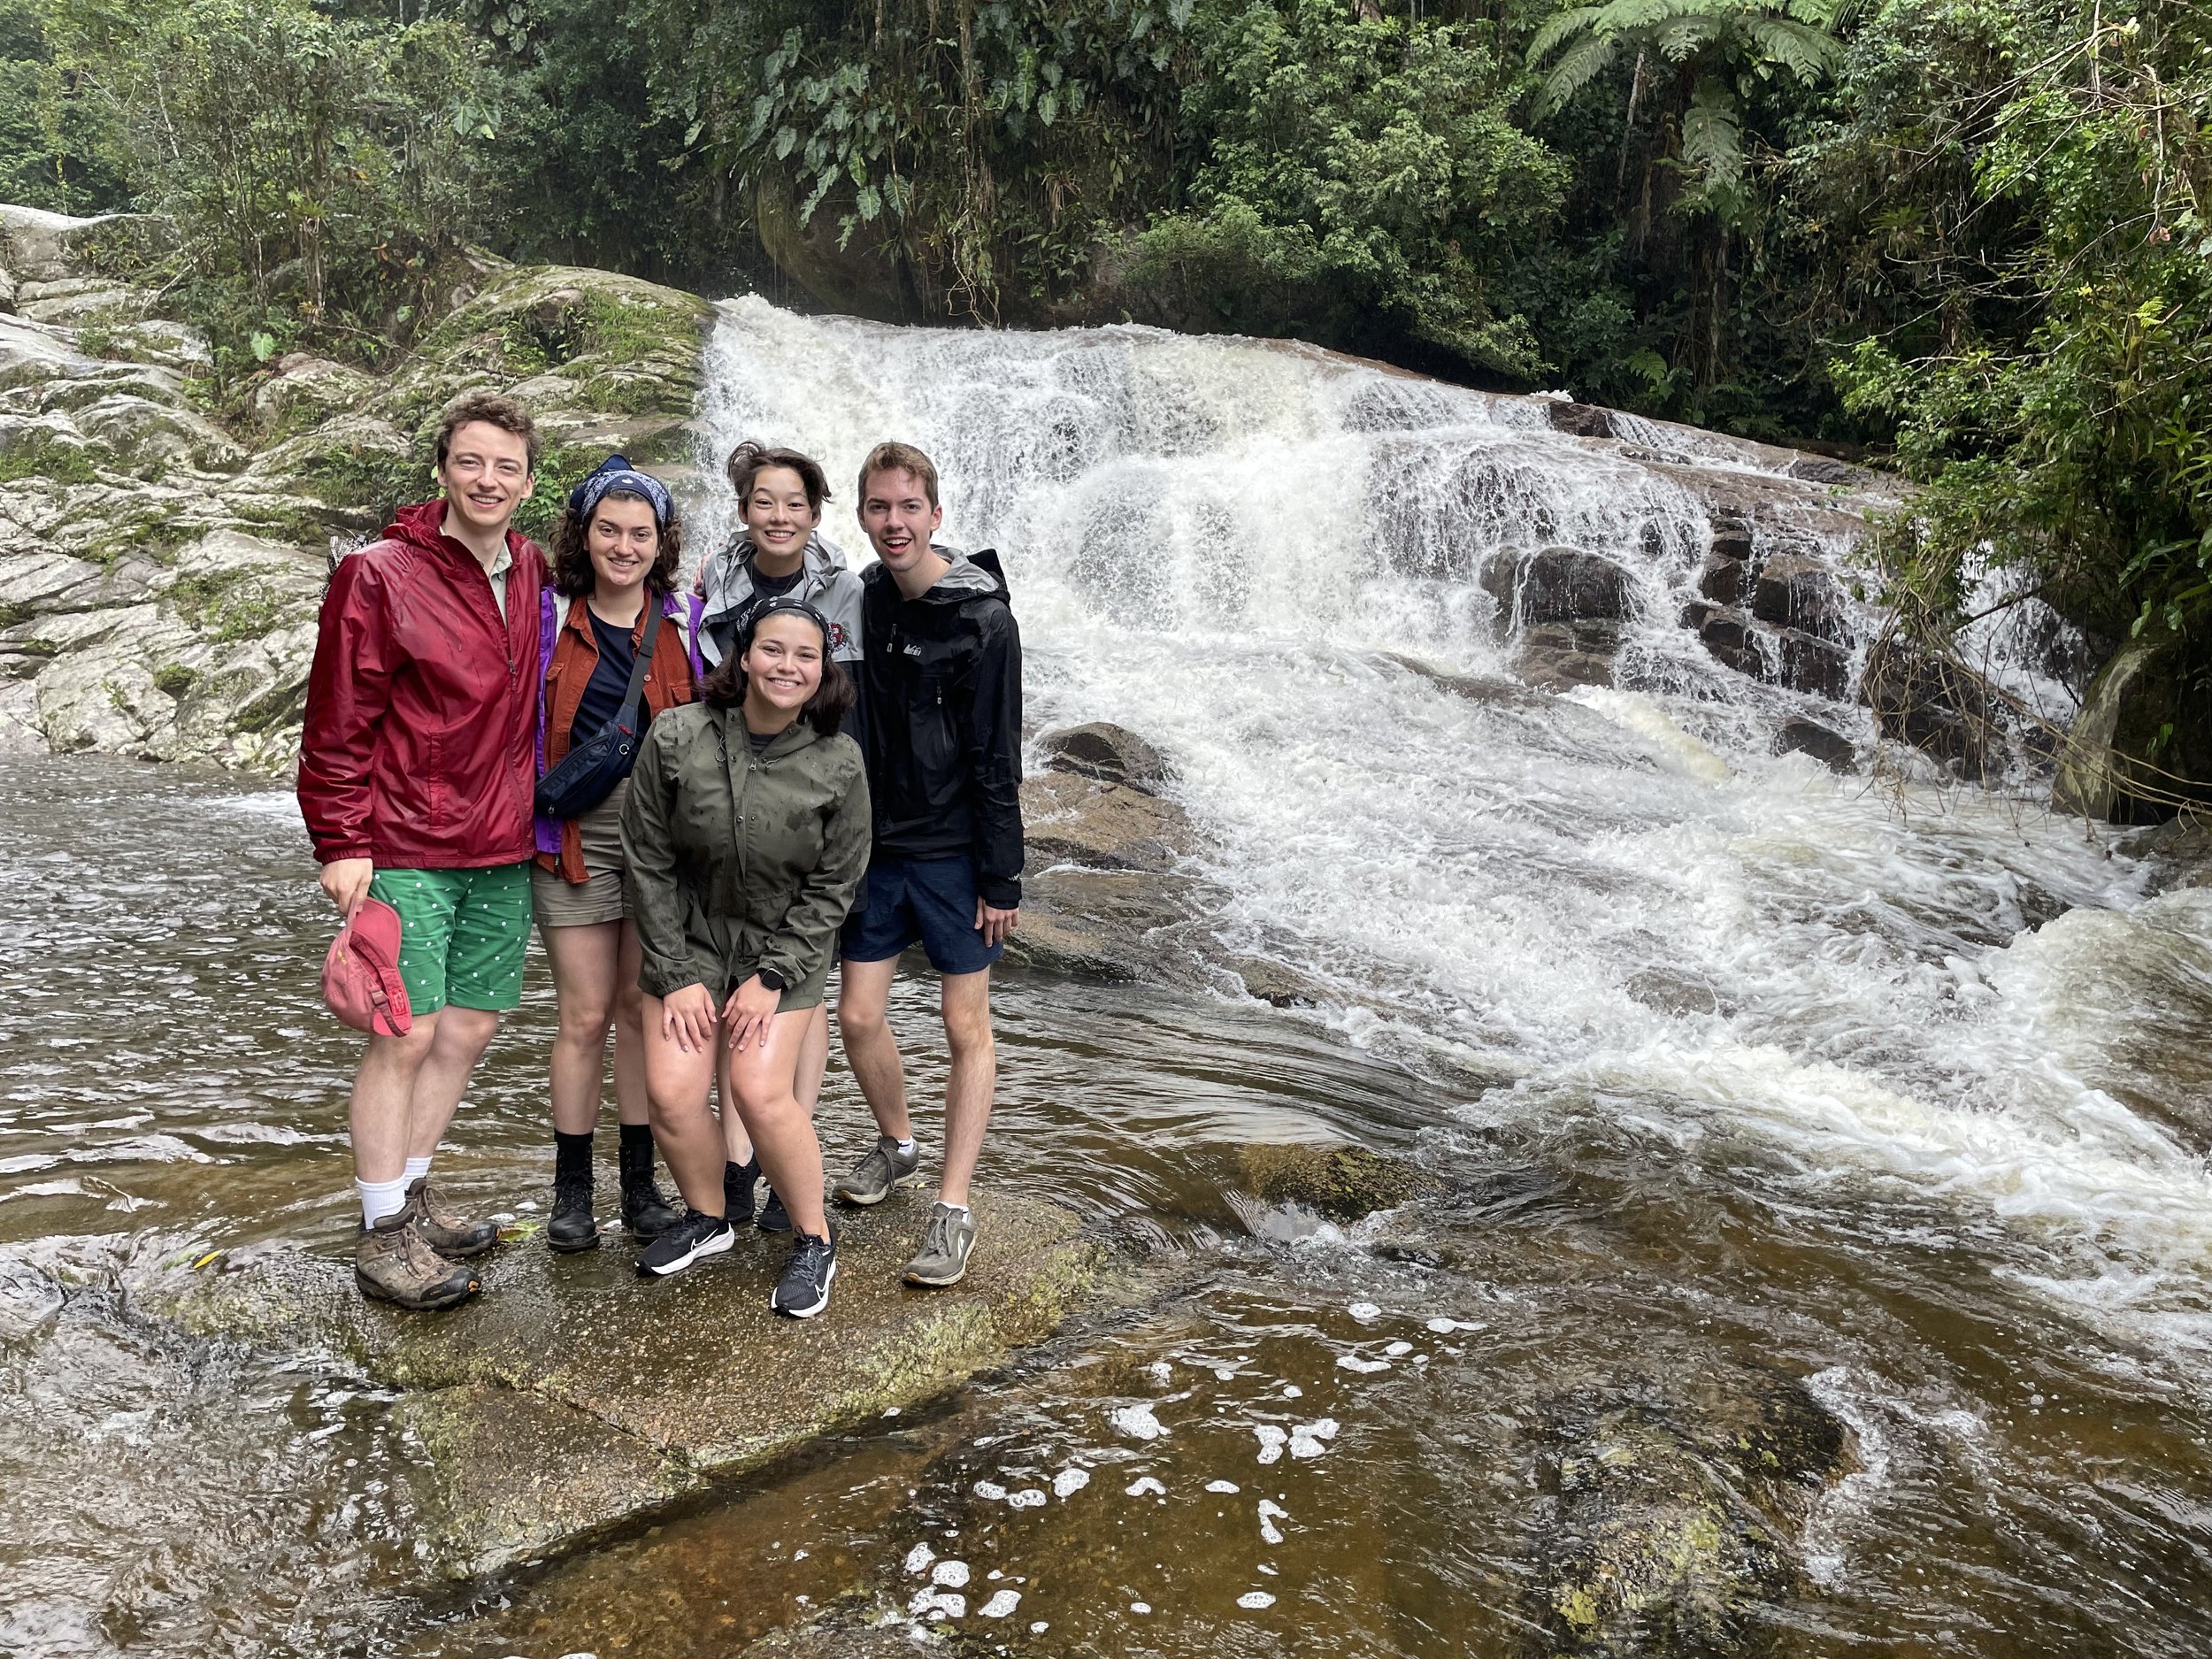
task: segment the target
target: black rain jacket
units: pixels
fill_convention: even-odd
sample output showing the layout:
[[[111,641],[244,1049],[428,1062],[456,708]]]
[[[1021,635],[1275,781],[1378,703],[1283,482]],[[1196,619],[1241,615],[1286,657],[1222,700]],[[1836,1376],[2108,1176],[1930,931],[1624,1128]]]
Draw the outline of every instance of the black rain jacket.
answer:
[[[1022,704],[1020,640],[995,554],[987,549],[972,557],[939,546],[952,568],[918,599],[905,601],[888,571],[879,563],[863,573],[864,734],[876,852],[905,859],[972,856],[981,897],[996,909],[1018,908],[1025,850],[1020,806]]]

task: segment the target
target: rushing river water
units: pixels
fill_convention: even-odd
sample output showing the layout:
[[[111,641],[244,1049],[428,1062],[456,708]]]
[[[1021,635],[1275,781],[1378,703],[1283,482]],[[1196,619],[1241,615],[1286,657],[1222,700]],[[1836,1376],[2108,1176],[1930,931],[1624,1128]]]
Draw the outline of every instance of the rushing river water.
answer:
[[[1204,995],[1003,976],[1002,1095],[986,1175],[1151,1241],[1161,1292],[917,1420],[888,1422],[603,1547],[492,1585],[425,1589],[414,1563],[388,1398],[315,1356],[250,1356],[185,1340],[133,1312],[129,1291],[163,1263],[265,1240],[342,1249],[350,1212],[342,1094],[354,1046],[318,1009],[312,975],[328,926],[289,798],[224,780],[73,760],[0,762],[0,1654],[722,1655],[843,1593],[958,1594],[971,1638],[1040,1655],[1507,1655],[1540,1651],[1557,1448],[1621,1402],[1658,1412],[1786,1373],[1852,1432],[1849,1471],[1810,1500],[1794,1587],[1756,1609],[1750,1641],[1792,1654],[2201,1654],[2212,1646],[2212,1257],[2206,1041],[2212,1029],[2212,891],[2164,891],[2128,841],[2001,800],[1839,779],[1769,748],[1786,715],[1856,716],[1727,674],[1671,621],[1705,546],[1704,510],[1674,472],[1550,434],[1528,406],[1259,347],[1117,330],[1010,338],[799,319],[748,300],[727,307],[710,358],[713,433],[801,443],[844,479],[876,435],[919,441],[945,465],[950,539],[1002,549],[1026,636],[1036,723],[1118,719],[1175,761],[1225,949],[1278,958],[1333,993],[1309,1015]],[[1628,561],[1646,616],[1623,644],[1622,690],[1544,699],[1458,697],[1395,659],[1482,677],[1509,660],[1472,574],[1488,549],[1561,540]],[[541,1199],[549,991],[535,968],[528,1002],[488,1056],[441,1169],[472,1203]],[[1256,1205],[1239,1191],[1240,1148],[1342,1137],[1418,1160],[1444,1183],[1409,1232]],[[841,1071],[823,1114],[833,1164],[870,1133]],[[918,1034],[929,1007],[910,986],[895,1013]]]

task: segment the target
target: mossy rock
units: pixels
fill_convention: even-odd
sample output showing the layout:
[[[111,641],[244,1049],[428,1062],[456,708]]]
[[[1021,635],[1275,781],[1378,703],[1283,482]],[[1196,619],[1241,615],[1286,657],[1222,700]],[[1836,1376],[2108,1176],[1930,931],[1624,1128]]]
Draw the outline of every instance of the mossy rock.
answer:
[[[1270,1204],[1297,1203],[1338,1221],[1352,1221],[1442,1189],[1437,1178],[1412,1165],[1355,1145],[1324,1146],[1253,1144],[1238,1148],[1240,1179],[1254,1196]]]
[[[414,355],[419,361],[480,370],[512,382],[588,359],[603,359],[610,370],[664,359],[695,380],[698,353],[714,311],[710,303],[695,296],[606,272],[558,265],[522,267],[499,276],[429,332]]]
[[[1760,1368],[1702,1368],[1686,1388],[1666,1388],[1647,1379],[1582,1392],[1560,1402],[1536,1463],[1547,1504],[1535,1546],[1536,1617],[1550,1634],[1543,1651],[1605,1659],[1760,1659],[1780,1650],[1783,1627],[1778,1609],[1809,1589],[1795,1540],[1817,1497],[1859,1464],[1850,1432],[1798,1379]]]
[[[668,1282],[640,1281],[623,1240],[583,1256],[554,1256],[536,1241],[510,1243],[485,1262],[483,1296],[443,1316],[411,1316],[361,1301],[348,1263],[280,1249],[199,1273],[180,1269],[141,1294],[140,1308],[196,1333],[283,1350],[334,1353],[384,1385],[409,1391],[403,1413],[436,1455],[415,1477],[419,1530],[438,1569],[458,1577],[490,1571],[572,1543],[717,1475],[741,1471],[941,1394],[1048,1336],[1094,1292],[1105,1256],[1067,1210],[1010,1197],[978,1199],[980,1241],[967,1279],[949,1290],[919,1293],[902,1285],[899,1270],[920,1243],[927,1202],[905,1190],[843,1227],[836,1298],[826,1316],[803,1325],[774,1317],[766,1303],[788,1247],[748,1232],[733,1252]]]

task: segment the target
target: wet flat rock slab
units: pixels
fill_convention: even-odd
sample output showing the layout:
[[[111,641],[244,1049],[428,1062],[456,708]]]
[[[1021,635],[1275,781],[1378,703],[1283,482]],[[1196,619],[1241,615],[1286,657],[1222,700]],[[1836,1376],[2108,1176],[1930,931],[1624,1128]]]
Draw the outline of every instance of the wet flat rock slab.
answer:
[[[199,1334],[339,1356],[383,1385],[407,1391],[395,1409],[422,1455],[411,1471],[420,1535],[433,1569],[453,1578],[488,1572],[542,1554],[701,1487],[709,1478],[758,1466],[821,1436],[936,1396],[1051,1333],[1096,1284],[1103,1255],[1067,1210],[1010,1198],[978,1200],[979,1241],[967,1279],[947,1291],[905,1287],[899,1271],[918,1247],[927,1202],[903,1191],[842,1226],[836,1292],[828,1313],[805,1324],[777,1317],[766,1303],[788,1243],[741,1229],[737,1248],[664,1282],[638,1278],[631,1241],[618,1233],[585,1256],[555,1256],[536,1239],[503,1244],[484,1263],[484,1294],[448,1314],[405,1314],[358,1298],[349,1261],[286,1249],[232,1261],[142,1294],[139,1306]]]

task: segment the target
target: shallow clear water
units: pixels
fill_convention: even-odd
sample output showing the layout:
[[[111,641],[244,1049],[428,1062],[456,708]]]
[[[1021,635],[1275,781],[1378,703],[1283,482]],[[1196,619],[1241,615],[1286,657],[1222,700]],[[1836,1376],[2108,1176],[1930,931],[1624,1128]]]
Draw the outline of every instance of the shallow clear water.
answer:
[[[946,1402],[747,1479],[593,1551],[482,1586],[426,1588],[416,1570],[390,1402],[316,1355],[249,1356],[182,1340],[133,1313],[129,1291],[156,1265],[266,1239],[342,1250],[352,1215],[342,1129],[354,1042],[319,1010],[313,972],[329,926],[289,799],[224,780],[83,761],[0,761],[0,1654],[718,1655],[852,1590],[888,1609],[956,1594],[971,1639],[1038,1655],[1516,1655],[1548,1650],[1541,1604],[1562,1515],[1556,1466],[1593,1412],[1628,1405],[1693,1427],[1704,1401],[1793,1377],[1853,1432],[1851,1471],[1809,1498],[1794,1587],[1749,1609],[1747,1644],[1793,1654],[2201,1654],[2212,1644],[2207,1035],[2212,1033],[2212,892],[2162,892],[2128,842],[2001,801],[1833,778],[1768,747],[1792,712],[1868,736],[1860,714],[1729,676],[1671,623],[1706,527],[1680,468],[1554,436],[1528,407],[1261,347],[1112,329],[1047,337],[944,334],[791,317],[749,301],[729,306],[711,358],[714,429],[808,444],[848,478],[866,440],[896,430],[945,461],[952,536],[1003,547],[1027,641],[1035,720],[1119,719],[1176,762],[1224,948],[1276,957],[1330,993],[1315,1011],[1008,972],[998,990],[1003,1080],[985,1179],[1065,1201],[1148,1254],[1148,1297]],[[1569,539],[1631,566],[1646,617],[1627,628],[1618,692],[1464,697],[1393,659],[1494,676],[1513,652],[1471,577],[1490,548]],[[534,966],[527,1003],[488,1056],[440,1167],[465,1202],[506,1210],[543,1198],[549,987]],[[1242,1148],[1342,1137],[1417,1159],[1444,1187],[1402,1217],[1343,1229],[1246,1195]],[[833,1071],[823,1115],[833,1164],[871,1133],[847,1079]],[[1816,500],[1761,524],[1774,545],[1822,546],[1834,527]],[[896,1010],[931,1093],[926,996],[907,986]],[[1713,467],[1754,465],[1714,440]]]

